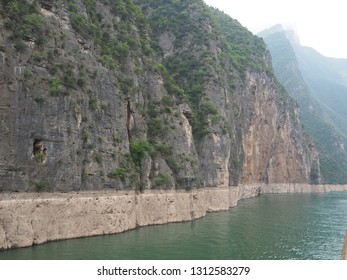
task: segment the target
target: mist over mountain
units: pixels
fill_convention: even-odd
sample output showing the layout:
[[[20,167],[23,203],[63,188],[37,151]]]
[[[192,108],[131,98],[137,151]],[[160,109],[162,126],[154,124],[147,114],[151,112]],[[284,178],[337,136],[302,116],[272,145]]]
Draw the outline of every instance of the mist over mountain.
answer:
[[[343,183],[347,181],[347,176],[345,171],[347,167],[347,154],[345,149],[347,142],[346,134],[347,130],[347,89],[346,84],[347,60],[325,57],[315,50],[309,47],[301,46],[294,31],[284,29],[279,25],[258,34],[263,37],[268,47],[272,57],[272,63],[277,77],[286,89],[289,94],[298,102],[301,112],[301,119],[304,125],[306,131],[312,138],[317,146],[321,167],[321,171],[324,182],[329,183]]]

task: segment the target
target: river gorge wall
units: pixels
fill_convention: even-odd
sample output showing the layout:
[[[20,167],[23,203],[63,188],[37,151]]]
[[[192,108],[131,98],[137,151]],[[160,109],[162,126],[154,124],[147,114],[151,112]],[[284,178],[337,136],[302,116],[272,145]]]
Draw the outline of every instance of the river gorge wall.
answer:
[[[86,0],[22,1],[21,13],[12,8],[16,0],[0,0],[0,38],[0,192],[63,192],[111,189],[124,190],[132,188],[138,190],[176,188],[223,187],[262,183],[322,183],[316,148],[306,136],[300,122],[299,108],[278,83],[272,71],[271,58],[264,42],[226,15],[205,5],[203,1],[156,1],[92,1]],[[120,11],[127,10],[126,16]]]
[[[209,212],[226,210],[237,205],[238,200],[256,196],[262,193],[302,193],[340,191],[347,191],[347,185],[318,185],[296,184],[258,184],[224,188],[208,188],[194,189],[190,191],[182,190],[147,190],[142,193],[137,193],[133,191],[98,191],[67,193],[0,193],[0,250],[30,246],[56,240],[118,233],[142,226],[188,221],[203,217]]]

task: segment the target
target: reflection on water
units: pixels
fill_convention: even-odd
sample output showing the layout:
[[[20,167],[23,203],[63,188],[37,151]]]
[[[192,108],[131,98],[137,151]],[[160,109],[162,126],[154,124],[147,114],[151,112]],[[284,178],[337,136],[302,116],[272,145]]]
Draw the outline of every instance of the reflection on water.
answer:
[[[263,195],[259,197],[240,201],[238,206],[225,212],[211,213],[201,219],[190,222],[146,227],[115,235],[86,238],[54,242],[29,248],[18,249],[0,252],[0,259],[182,259],[310,259],[340,259],[345,230],[347,230],[347,193],[329,193],[327,194],[303,194]]]

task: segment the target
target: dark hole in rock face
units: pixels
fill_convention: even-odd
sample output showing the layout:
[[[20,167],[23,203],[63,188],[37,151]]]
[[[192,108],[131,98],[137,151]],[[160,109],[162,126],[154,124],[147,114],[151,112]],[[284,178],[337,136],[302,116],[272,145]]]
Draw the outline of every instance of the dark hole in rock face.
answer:
[[[41,163],[44,164],[47,160],[47,150],[44,146],[44,143],[42,139],[35,139],[33,145],[33,156],[36,161]]]
[[[34,140],[33,149],[33,153],[34,155],[38,153],[43,152],[44,147],[43,146],[43,140],[41,139],[36,139]]]
[[[44,148],[43,144],[43,140],[41,139],[35,139],[33,145],[33,154],[35,155],[39,153],[43,152]]]
[[[53,10],[53,6],[49,3],[43,2],[41,2],[41,7],[44,9],[51,11]]]

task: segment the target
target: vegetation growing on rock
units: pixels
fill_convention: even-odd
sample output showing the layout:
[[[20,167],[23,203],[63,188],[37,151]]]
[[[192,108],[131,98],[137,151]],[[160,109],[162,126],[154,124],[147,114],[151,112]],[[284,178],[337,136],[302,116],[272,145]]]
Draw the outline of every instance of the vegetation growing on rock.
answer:
[[[202,0],[179,1],[103,0],[74,0],[34,1],[0,0],[0,22],[4,27],[0,32],[0,71],[1,116],[5,116],[1,128],[0,190],[34,191],[39,190],[62,191],[109,188],[123,189],[130,188],[141,190],[148,188],[183,188],[228,186],[252,182],[308,182],[312,165],[316,164],[310,155],[307,140],[302,132],[295,104],[281,88],[273,74],[269,55],[262,40],[254,36],[237,22],[221,12],[208,7]],[[34,160],[33,143],[39,139],[46,150],[47,157],[44,163]],[[45,182],[45,188],[36,182]]]

